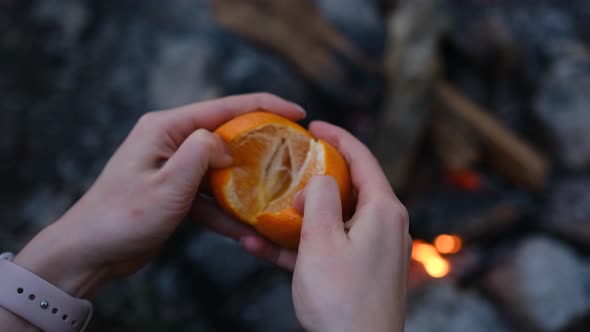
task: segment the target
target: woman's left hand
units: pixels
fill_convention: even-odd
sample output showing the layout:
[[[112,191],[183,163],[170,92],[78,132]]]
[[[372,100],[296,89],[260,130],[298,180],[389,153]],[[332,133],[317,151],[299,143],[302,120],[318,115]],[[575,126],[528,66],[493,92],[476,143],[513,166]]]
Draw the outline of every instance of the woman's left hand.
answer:
[[[184,218],[190,213],[191,217],[219,232],[242,242],[248,251],[257,256],[272,260],[277,264],[292,268],[295,259],[294,253],[280,250],[256,234],[251,228],[232,219],[218,210],[214,202],[196,198],[202,178],[210,167],[225,167],[231,165],[231,157],[222,139],[211,132],[221,124],[243,113],[261,108],[272,111],[293,120],[300,120],[306,114],[299,106],[265,93],[237,96],[189,105],[175,109],[148,113],[142,117],[124,142],[116,152],[92,187],[66,214],[35,237],[15,258],[16,263],[28,269],[75,296],[88,297],[102,284],[113,278],[131,275],[152,259]]]

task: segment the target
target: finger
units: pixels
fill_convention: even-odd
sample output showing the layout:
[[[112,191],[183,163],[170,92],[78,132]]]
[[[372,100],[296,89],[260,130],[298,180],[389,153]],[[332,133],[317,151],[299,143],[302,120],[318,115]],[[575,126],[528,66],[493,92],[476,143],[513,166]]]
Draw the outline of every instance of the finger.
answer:
[[[199,194],[207,196],[209,198],[214,198],[214,196],[210,177],[206,176],[204,177],[203,177],[199,186]]]
[[[381,198],[368,203],[359,209],[351,221],[350,229],[348,235],[353,242],[358,240],[368,243],[381,243],[384,241],[390,245],[398,249],[406,249],[403,245],[399,248],[400,244],[404,244],[409,233],[409,218],[407,210],[399,201]]]
[[[314,137],[323,139],[338,149],[346,160],[350,170],[352,182],[358,193],[358,208],[372,200],[378,198],[393,198],[397,200],[387,179],[377,160],[366,146],[352,135],[343,129],[333,125],[323,122],[315,121],[310,126],[310,131]]]
[[[215,232],[233,239],[240,242],[246,251],[251,255],[267,261],[289,270],[293,270],[297,254],[293,251],[280,248],[264,238],[253,229],[247,225],[236,220],[221,210],[213,201],[201,198],[198,198],[190,214],[192,219],[199,222]]]
[[[302,215],[304,214],[305,197],[306,191],[307,186],[303,189],[299,191],[294,195],[293,204],[294,209]]]
[[[256,235],[243,236],[240,241],[242,245],[249,254],[272,263],[287,270],[293,271],[297,257],[297,253],[294,251],[281,248],[260,236]]]
[[[321,241],[338,236],[345,236],[342,215],[342,210],[340,196],[338,186],[335,180],[330,176],[314,176],[308,183],[304,192],[304,219],[301,234],[301,242],[300,247],[302,248],[309,242],[313,243],[317,240]]]
[[[198,129],[189,136],[182,144],[179,148],[166,162],[160,171],[161,175],[165,177],[167,182],[176,187],[180,186],[184,188],[188,186],[193,192],[189,193],[194,195],[197,191],[202,178],[210,167],[218,168],[230,166],[232,161],[231,155],[225,143],[219,136],[204,129]]]
[[[198,197],[190,213],[190,218],[194,221],[199,223],[220,234],[239,241],[244,237],[251,236],[257,236],[256,231],[244,223],[238,221],[220,209],[214,201],[209,200]]]
[[[155,122],[160,126],[166,128],[168,135],[178,144],[199,127],[212,131],[224,123],[242,114],[252,111],[260,109],[278,114],[295,121],[302,119],[306,114],[304,110],[298,105],[268,93],[254,93],[227,97],[219,99],[192,104],[168,110],[153,112],[151,121]],[[148,130],[148,134],[154,130]]]

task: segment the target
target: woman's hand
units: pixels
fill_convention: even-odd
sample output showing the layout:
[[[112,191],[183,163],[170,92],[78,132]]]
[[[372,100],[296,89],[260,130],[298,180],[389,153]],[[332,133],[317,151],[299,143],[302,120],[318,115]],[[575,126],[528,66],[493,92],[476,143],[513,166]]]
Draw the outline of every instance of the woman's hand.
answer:
[[[44,230],[17,255],[15,262],[37,274],[75,296],[89,296],[99,286],[112,278],[126,276],[136,271],[151,260],[187,214],[216,230],[237,240],[244,239],[246,243],[254,242],[260,246],[249,251],[272,260],[278,255],[279,250],[246,226],[228,217],[217,209],[214,202],[204,202],[200,199],[195,200],[202,179],[209,167],[225,167],[231,165],[231,157],[223,141],[210,131],[240,114],[260,108],[270,110],[293,120],[300,120],[306,114],[299,106],[267,94],[252,94],[232,97],[190,105],[175,109],[148,113],[142,117],[125,141],[116,152],[90,190],[59,220]]]
[[[298,256],[296,260],[293,283],[293,299],[297,316],[307,331],[374,331],[403,331],[408,267],[411,250],[411,239],[408,232],[408,218],[407,211],[394,194],[376,159],[362,143],[340,128],[321,122],[312,124],[310,131],[315,137],[324,139],[332,144],[343,154],[350,168],[353,185],[358,192],[358,201],[355,214],[348,222],[344,223],[337,184],[331,177],[314,177],[296,199],[296,206],[305,213]]]
[[[354,188],[359,193],[355,213],[350,220],[344,219],[337,184],[331,177],[314,177],[295,199],[296,208],[305,214],[298,254],[294,251],[278,248],[255,234],[243,234],[240,239],[247,252],[294,271],[293,284],[293,299],[297,316],[307,331],[388,331],[403,331],[408,271],[412,242],[409,233],[409,223],[407,211],[394,194],[387,179],[375,158],[366,146],[341,128],[322,122],[313,122],[309,129],[314,137],[326,140],[340,151],[348,163]],[[226,217],[225,222],[229,223],[231,219]]]

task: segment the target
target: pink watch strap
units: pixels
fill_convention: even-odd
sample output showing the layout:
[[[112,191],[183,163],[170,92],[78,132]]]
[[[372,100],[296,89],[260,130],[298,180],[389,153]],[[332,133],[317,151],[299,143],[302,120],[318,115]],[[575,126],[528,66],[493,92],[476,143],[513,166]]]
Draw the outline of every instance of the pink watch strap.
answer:
[[[46,332],[81,332],[85,330],[92,316],[92,304],[86,300],[73,297],[29,271],[5,259],[0,259],[0,306],[20,317]]]

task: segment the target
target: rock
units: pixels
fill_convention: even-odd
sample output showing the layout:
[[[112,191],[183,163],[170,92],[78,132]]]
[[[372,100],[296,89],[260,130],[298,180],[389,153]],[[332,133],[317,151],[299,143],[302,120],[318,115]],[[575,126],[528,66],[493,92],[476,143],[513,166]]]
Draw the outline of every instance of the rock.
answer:
[[[574,0],[570,1],[564,2],[559,2],[562,6],[566,8],[572,15],[574,19],[577,33],[587,44],[590,39],[590,29],[588,28],[587,21],[590,16],[590,2],[583,0]]]
[[[551,53],[561,41],[576,38],[575,24],[571,13],[548,1],[541,0],[536,2],[535,7],[525,2],[515,3],[509,0],[496,1],[492,4],[484,4],[478,1],[458,1],[445,1],[454,23],[450,28],[450,35],[453,45],[470,57],[471,61],[493,60],[506,56],[511,57],[516,56],[520,57],[519,61],[527,69],[542,65],[541,60],[551,55]]]
[[[245,252],[239,244],[234,241],[212,232],[208,231],[204,231],[188,241],[185,249],[185,253],[188,259],[193,263],[199,266],[209,279],[223,289],[229,291],[239,286],[244,279],[257,270],[267,265]]]
[[[171,36],[177,36],[187,32],[191,34],[211,30],[215,23],[210,11],[210,1],[176,0],[168,0],[164,7],[159,0],[144,0],[139,7],[138,4],[131,4],[143,10],[143,18],[156,28],[171,33]]]
[[[358,46],[368,54],[374,56],[379,56],[384,52],[386,31],[384,18],[379,14],[378,1],[370,0],[317,0],[316,2],[321,12],[331,21],[335,24],[337,28],[347,35]]]
[[[197,40],[190,38],[176,38],[165,41],[161,47],[161,53],[154,67],[149,87],[153,106],[157,109],[169,108],[203,100],[215,98],[221,96],[221,88],[212,83],[212,74],[209,69],[216,56],[215,52],[206,42]]]
[[[17,97],[12,96],[0,101],[0,109],[4,110],[0,114],[0,130],[3,134],[3,138],[0,142],[0,153],[5,156],[16,156],[18,152],[19,127],[15,124],[19,123],[20,118],[19,110],[23,108],[24,101]],[[2,163],[0,170],[4,174],[13,173],[9,171],[15,166],[8,163]],[[0,84],[3,83],[1,78],[0,80]]]
[[[306,89],[305,82],[296,74],[294,70],[279,57],[268,53],[247,45],[241,41],[236,41],[235,48],[230,56],[229,55],[220,68],[222,72],[222,84],[226,93],[231,94],[262,91],[272,93],[292,101],[299,102],[303,102],[308,92]]]
[[[180,270],[179,268],[171,264],[169,265],[160,267],[154,271],[155,276],[153,277],[154,289],[158,294],[159,298],[166,300],[177,300],[180,294],[180,290],[179,286],[180,284],[179,280],[182,279]]]
[[[551,231],[572,241],[581,246],[590,248],[590,177],[576,177],[561,181],[555,189],[551,191],[551,195],[549,199],[547,211],[544,216],[543,221],[547,228]]]
[[[587,290],[585,271],[582,262],[571,249],[552,239],[546,237],[536,236],[526,240],[514,251],[514,255],[507,261],[493,270],[486,278],[485,284],[489,292],[495,296],[507,309],[509,313],[523,330],[546,331],[559,331],[590,310],[590,294]]]
[[[542,0],[536,1],[533,7],[530,2],[518,2],[502,0],[484,4],[478,1],[445,1],[449,15],[452,19],[444,58],[447,77],[469,96],[479,103],[491,109],[502,122],[518,132],[534,135],[538,130],[530,127],[530,116],[526,110],[530,109],[531,97],[536,95],[539,83],[554,61],[560,61],[559,52],[564,42],[578,42],[573,14],[557,2]]]
[[[57,192],[48,187],[42,186],[35,190],[32,195],[23,205],[21,209],[21,215],[23,219],[30,223],[30,227],[37,232],[44,228],[51,223],[55,222],[62,214],[66,212],[72,202],[72,198],[70,194],[66,192]]]
[[[85,1],[69,0],[58,0],[56,1],[41,1],[37,2],[33,10],[33,17],[39,22],[44,25],[54,25],[58,30],[58,35],[50,44],[52,48],[71,48],[78,42],[83,31],[87,26],[90,19],[90,12]]]
[[[435,284],[421,290],[419,294],[414,294],[410,299],[406,317],[405,332],[443,332],[447,331],[494,332],[505,332],[509,331],[494,307],[482,297],[473,291],[464,291],[457,288],[451,283],[446,282]]]
[[[583,272],[585,279],[584,278],[585,282],[586,289],[590,294],[590,259],[585,259],[583,266]]]
[[[554,150],[561,162],[569,169],[579,169],[590,165],[590,131],[588,127],[590,120],[590,50],[575,44],[563,44],[564,49],[559,53],[563,54],[552,66],[544,81],[540,91],[535,101],[534,111],[536,116],[555,143]]]
[[[254,296],[250,297],[246,297],[247,303],[234,304],[234,307],[241,308],[239,316],[247,327],[249,327],[252,331],[263,332],[283,331],[288,332],[302,332],[304,331],[296,318],[292,301],[291,284],[287,278],[278,278],[272,281],[263,289],[258,290]]]
[[[440,186],[431,194],[413,202],[409,208],[410,216],[414,229],[412,235],[425,239],[433,239],[439,234],[445,233],[450,234],[456,234],[468,241],[484,238],[489,239],[500,234],[513,232],[530,210],[536,209],[530,196],[521,190],[502,190],[490,189],[501,186],[490,177],[484,177],[488,188],[475,192],[470,192],[444,184]]]
[[[194,298],[185,295],[179,287],[183,278],[177,265],[171,264],[160,266],[152,264],[144,268],[134,275],[126,279],[117,280],[101,290],[93,301],[95,305],[95,317],[91,324],[91,331],[155,331],[189,331],[188,327],[192,327],[194,331],[212,331],[209,319],[200,308],[200,299],[206,304],[206,299]]]

